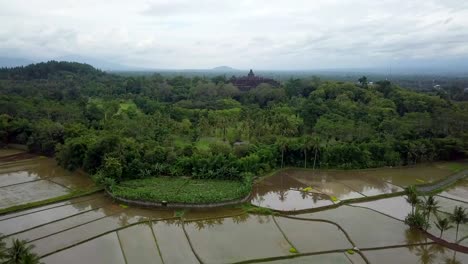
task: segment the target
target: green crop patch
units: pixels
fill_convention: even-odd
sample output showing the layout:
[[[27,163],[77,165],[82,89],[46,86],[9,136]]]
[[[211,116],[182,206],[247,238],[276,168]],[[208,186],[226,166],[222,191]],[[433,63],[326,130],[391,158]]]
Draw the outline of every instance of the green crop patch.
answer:
[[[157,178],[151,178],[127,181],[121,183],[112,188],[112,193],[118,197],[133,200],[141,200],[155,202],[160,202],[164,201],[168,202],[187,203],[206,203],[226,201],[242,198],[248,195],[251,187],[242,182],[236,181],[206,180],[162,177]]]

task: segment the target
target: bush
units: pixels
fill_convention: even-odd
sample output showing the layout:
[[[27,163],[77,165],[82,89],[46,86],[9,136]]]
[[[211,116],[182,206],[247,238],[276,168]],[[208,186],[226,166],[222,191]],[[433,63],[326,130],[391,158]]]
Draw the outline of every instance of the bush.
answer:
[[[405,223],[409,225],[411,228],[416,229],[427,229],[430,225],[425,216],[420,210],[416,210],[414,213],[410,213],[405,219]]]

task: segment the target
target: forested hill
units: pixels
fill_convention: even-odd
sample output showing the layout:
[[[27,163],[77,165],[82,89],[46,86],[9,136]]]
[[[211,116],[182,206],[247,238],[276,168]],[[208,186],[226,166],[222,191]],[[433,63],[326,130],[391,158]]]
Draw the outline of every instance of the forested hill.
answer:
[[[83,168],[87,171],[105,178],[124,179],[163,175],[191,175],[198,178],[239,179],[247,173],[262,174],[276,167],[288,165],[327,168],[362,168],[411,164],[429,161],[461,158],[466,157],[468,148],[468,104],[461,102],[455,103],[439,97],[413,92],[384,81],[369,86],[363,77],[360,84],[324,81],[317,78],[290,79],[277,88],[264,84],[242,93],[222,76],[209,79],[201,77],[186,78],[181,76],[165,78],[157,74],[143,77],[125,77],[108,74],[94,69],[90,65],[75,63],[49,62],[16,68],[0,70],[0,142],[27,144],[31,151],[54,155],[63,166],[70,169]]]
[[[99,70],[96,69],[91,65],[73,62],[57,61],[50,61],[46,63],[43,62],[35,64],[31,64],[27,66],[23,66],[10,68],[0,68],[0,79],[30,80],[33,79],[47,79],[52,76],[60,74],[67,74],[94,75],[102,75],[103,73]]]

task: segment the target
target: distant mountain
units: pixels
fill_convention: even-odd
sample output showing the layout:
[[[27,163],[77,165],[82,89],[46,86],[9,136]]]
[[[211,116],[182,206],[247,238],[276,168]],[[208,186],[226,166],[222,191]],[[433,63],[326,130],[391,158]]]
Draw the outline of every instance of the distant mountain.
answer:
[[[0,57],[0,68],[5,67],[11,68],[12,67],[25,66],[35,62],[33,61],[28,59],[20,58],[2,57]]]
[[[219,66],[214,68],[211,70],[216,71],[220,71],[227,72],[238,71],[238,70],[228,66]]]

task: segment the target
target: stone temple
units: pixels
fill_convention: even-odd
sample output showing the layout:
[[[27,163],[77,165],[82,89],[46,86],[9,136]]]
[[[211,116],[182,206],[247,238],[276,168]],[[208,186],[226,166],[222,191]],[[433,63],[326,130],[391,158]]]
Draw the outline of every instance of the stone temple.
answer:
[[[280,84],[276,81],[272,79],[255,76],[251,68],[250,71],[247,76],[240,77],[236,77],[234,76],[230,78],[230,82],[237,87],[241,91],[248,91],[256,87],[262,83],[265,83],[270,85],[273,87],[278,87]]]

